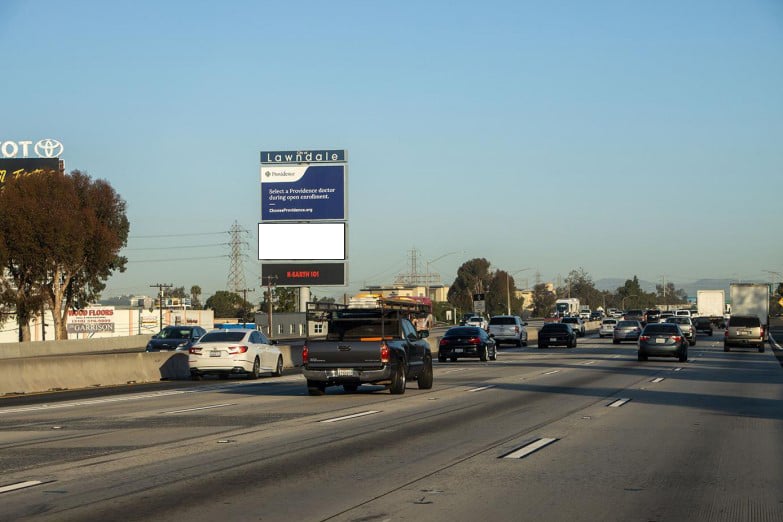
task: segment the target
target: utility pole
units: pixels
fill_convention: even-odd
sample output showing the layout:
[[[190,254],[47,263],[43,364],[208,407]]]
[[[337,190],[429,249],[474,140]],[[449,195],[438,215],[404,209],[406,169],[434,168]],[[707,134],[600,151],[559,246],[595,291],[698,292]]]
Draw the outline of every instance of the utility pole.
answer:
[[[164,288],[169,288],[173,287],[173,284],[168,284],[157,283],[149,286],[152,288],[159,288],[159,303],[160,327],[162,330],[163,324],[163,314],[162,312],[163,306]]]
[[[247,301],[247,293],[250,292],[254,292],[254,289],[244,288],[237,290],[243,293],[243,328],[246,327],[246,323],[247,311],[245,307],[245,306],[248,302]]]
[[[266,279],[267,292],[268,300],[268,317],[269,339],[273,338],[273,328],[272,315],[273,311],[272,294],[272,290],[275,285],[276,279],[277,281],[277,276],[266,276],[261,279]]]

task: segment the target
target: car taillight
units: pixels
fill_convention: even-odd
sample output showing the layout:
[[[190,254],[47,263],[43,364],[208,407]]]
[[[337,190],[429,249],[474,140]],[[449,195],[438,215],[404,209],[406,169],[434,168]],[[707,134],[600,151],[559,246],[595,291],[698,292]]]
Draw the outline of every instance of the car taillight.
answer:
[[[650,336],[645,335],[641,335],[639,338],[640,341],[648,341],[650,338]]]
[[[724,332],[724,337],[728,337],[729,336],[729,332],[728,327]]]
[[[516,326],[514,327],[515,333],[519,333],[520,331],[520,330],[519,326]]]
[[[381,362],[385,364],[390,362],[390,350],[387,344],[383,343],[380,347],[380,356]]]
[[[683,339],[682,338],[681,336],[672,336],[670,337],[673,341],[678,342],[679,342]]]
[[[449,344],[449,342],[447,339],[443,338],[442,338],[439,343],[439,346],[445,346]]]
[[[764,336],[764,326],[761,326],[760,329],[760,334],[763,339]]]
[[[481,342],[480,338],[476,337],[473,337],[468,340],[469,345],[470,344],[475,345],[481,344]]]
[[[194,346],[189,349],[189,353],[198,355],[201,354],[202,349],[201,348],[201,347]]]
[[[233,354],[232,355],[241,353],[245,353],[248,351],[248,347],[243,345],[237,345],[235,346],[229,346],[228,349],[229,354]]]
[[[309,360],[309,349],[307,345],[304,345],[302,351],[302,364],[304,365],[308,364]]]

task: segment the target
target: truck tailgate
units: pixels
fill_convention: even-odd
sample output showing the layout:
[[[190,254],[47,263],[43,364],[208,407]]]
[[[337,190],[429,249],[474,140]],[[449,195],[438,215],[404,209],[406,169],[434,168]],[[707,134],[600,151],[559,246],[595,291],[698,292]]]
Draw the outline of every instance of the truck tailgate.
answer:
[[[349,368],[364,369],[379,368],[383,366],[381,359],[380,341],[311,341],[308,345],[309,356],[308,369]]]

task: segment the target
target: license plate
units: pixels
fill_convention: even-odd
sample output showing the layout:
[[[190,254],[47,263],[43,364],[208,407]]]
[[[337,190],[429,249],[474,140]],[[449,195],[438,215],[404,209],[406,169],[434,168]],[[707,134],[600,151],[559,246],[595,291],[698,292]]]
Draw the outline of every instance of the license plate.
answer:
[[[337,375],[340,376],[353,376],[355,372],[351,369],[338,369],[337,371]]]
[[[461,348],[456,348],[455,350],[454,348],[454,353],[463,353],[463,349]]]
[[[221,351],[211,351],[210,353],[210,357],[220,357],[221,355]]]
[[[749,330],[738,330],[737,334],[738,333],[740,335],[751,335],[751,331]]]
[[[550,342],[557,342],[557,338],[550,338],[550,340],[549,338]]]
[[[667,341],[663,338],[656,338],[655,342],[658,344],[663,344]]]

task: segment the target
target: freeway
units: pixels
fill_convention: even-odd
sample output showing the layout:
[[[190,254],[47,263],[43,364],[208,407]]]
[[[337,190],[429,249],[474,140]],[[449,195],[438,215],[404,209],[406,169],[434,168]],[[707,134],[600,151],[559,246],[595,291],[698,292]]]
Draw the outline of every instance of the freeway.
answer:
[[[774,351],[736,350],[724,354],[720,336],[700,336],[687,364],[664,358],[637,362],[634,344],[613,345],[610,339],[580,338],[577,349],[502,348],[497,362],[466,361],[435,364],[434,388],[420,391],[410,381],[405,395],[391,396],[381,387],[364,387],[352,395],[331,387],[324,397],[308,397],[302,376],[293,371],[279,378],[168,383],[117,390],[0,401],[0,520],[244,520],[360,521],[405,520],[464,521],[483,520],[702,520],[783,520],[783,371]]]

